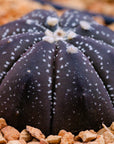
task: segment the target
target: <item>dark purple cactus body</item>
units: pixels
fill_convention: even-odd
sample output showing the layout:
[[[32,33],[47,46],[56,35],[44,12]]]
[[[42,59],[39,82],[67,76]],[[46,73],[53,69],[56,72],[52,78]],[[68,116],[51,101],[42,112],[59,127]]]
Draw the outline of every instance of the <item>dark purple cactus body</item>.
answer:
[[[10,124],[20,129],[24,128],[27,123],[42,130],[45,134],[56,133],[61,129],[65,129],[74,133],[75,133],[81,130],[93,128],[97,130],[101,125],[102,123],[109,124],[114,120],[114,111],[113,107],[114,101],[114,76],[114,32],[96,23],[89,17],[84,14],[77,11],[66,11],[59,19],[55,13],[43,10],[36,10],[18,20],[0,27],[0,117],[4,117],[8,122]]]

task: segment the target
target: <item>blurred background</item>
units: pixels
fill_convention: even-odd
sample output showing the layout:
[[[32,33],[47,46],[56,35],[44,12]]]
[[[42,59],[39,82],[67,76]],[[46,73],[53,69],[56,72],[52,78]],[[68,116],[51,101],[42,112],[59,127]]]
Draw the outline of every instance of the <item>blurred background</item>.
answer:
[[[67,9],[75,9],[81,11],[83,11],[87,14],[93,17],[98,23],[106,26],[113,30],[114,30],[114,0],[0,0],[0,25],[2,25],[19,18],[20,17],[35,9],[41,9],[54,10],[59,14],[57,15],[62,15],[63,12]]]

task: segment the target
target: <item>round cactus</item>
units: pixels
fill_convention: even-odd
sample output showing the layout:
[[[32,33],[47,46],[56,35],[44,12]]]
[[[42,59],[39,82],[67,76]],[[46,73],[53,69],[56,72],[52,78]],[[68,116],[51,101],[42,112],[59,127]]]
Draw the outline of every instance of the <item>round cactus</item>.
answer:
[[[114,120],[114,110],[113,106],[114,102],[114,75],[114,32],[98,24],[91,18],[81,12],[75,11],[67,11],[59,18],[54,11],[36,10],[15,21],[7,24],[0,27],[0,117],[4,117],[9,123],[19,129],[22,129],[27,124],[40,128],[45,134],[56,133],[61,129],[65,129],[74,133],[75,133],[81,130],[93,128],[96,130],[100,127],[102,123],[109,124]]]

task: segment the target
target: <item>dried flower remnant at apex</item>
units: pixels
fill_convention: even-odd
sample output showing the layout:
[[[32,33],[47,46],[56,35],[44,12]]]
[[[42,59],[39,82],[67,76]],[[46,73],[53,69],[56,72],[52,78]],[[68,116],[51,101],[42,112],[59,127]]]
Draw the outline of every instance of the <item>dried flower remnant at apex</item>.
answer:
[[[67,11],[60,17],[57,16],[55,12],[40,10],[36,10],[24,16],[20,19],[0,27],[0,103],[0,115],[9,120],[9,123],[17,128],[22,129],[25,125],[25,123],[34,127],[37,127],[47,135],[50,133],[56,133],[63,128],[74,133],[76,133],[82,130],[92,128],[99,129],[102,122],[108,125],[114,120],[113,101],[113,71],[114,37],[114,33],[109,29],[97,24],[94,20],[87,16],[83,13],[78,11]],[[54,25],[51,24],[54,20]]]
[[[53,32],[48,29],[46,29],[45,34],[46,35],[42,38],[43,40],[51,43],[56,42],[60,40],[64,40],[62,41],[66,40],[71,39],[75,37],[76,37],[76,33],[71,30],[65,31],[59,27]]]

